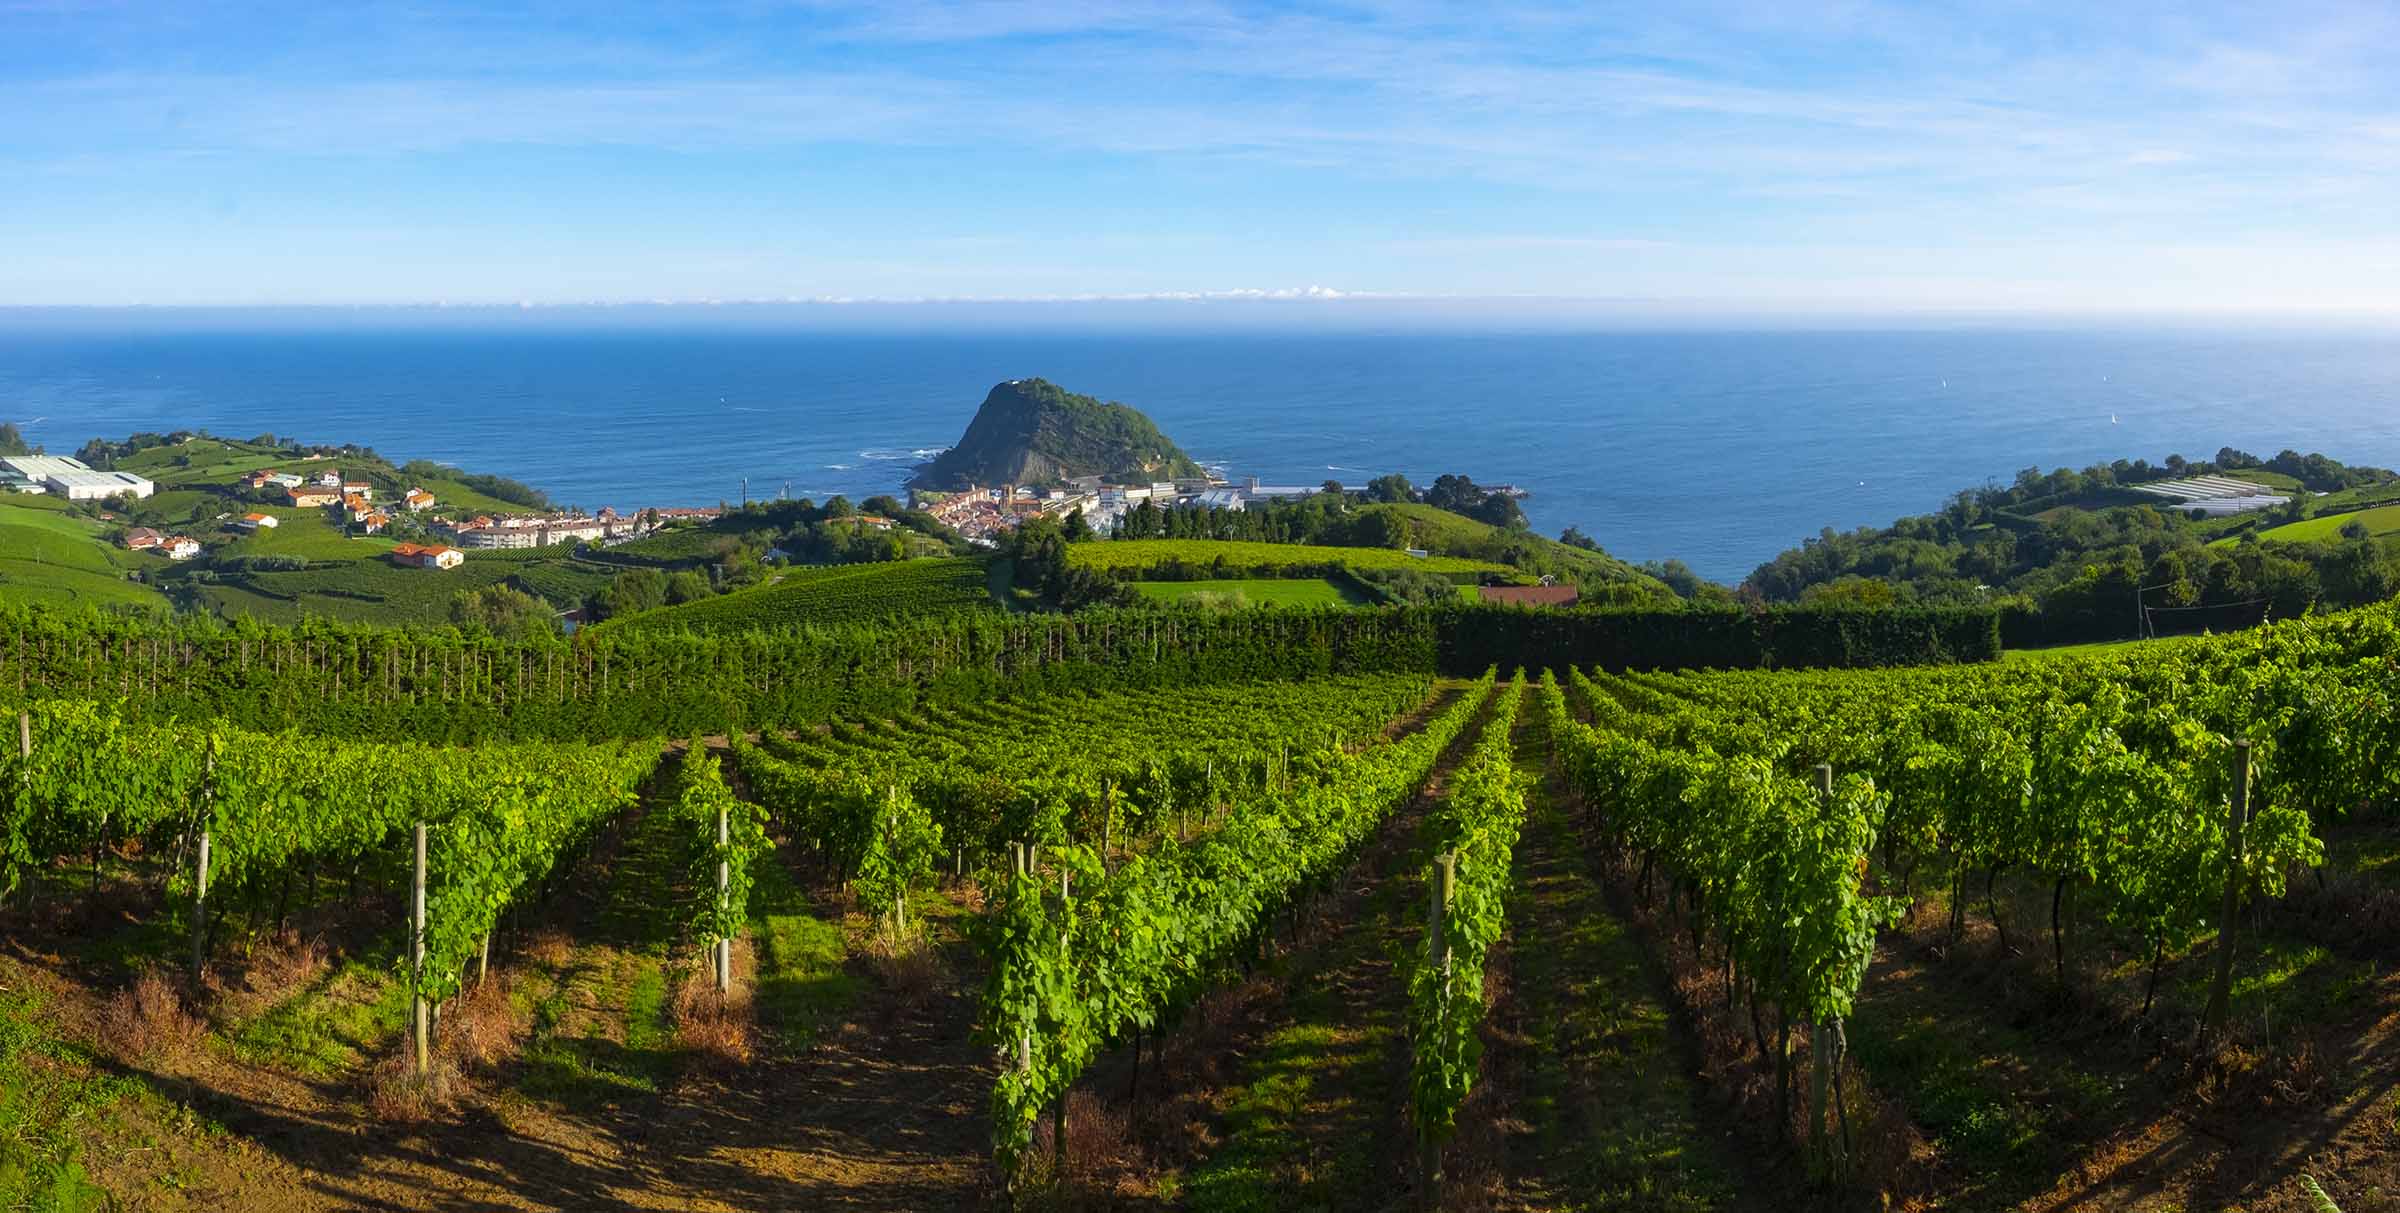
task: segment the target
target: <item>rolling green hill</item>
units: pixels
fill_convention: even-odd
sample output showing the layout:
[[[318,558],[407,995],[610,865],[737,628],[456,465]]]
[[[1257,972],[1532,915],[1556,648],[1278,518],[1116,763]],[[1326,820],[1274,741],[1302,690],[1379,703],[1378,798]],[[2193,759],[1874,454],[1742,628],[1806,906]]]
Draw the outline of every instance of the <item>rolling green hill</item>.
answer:
[[[1626,586],[1626,593],[1665,601],[1675,595],[1664,583],[1638,568],[1607,553],[1574,546],[1525,531],[1512,531],[1428,505],[1411,503],[1367,505],[1360,512],[1386,511],[1397,515],[1406,523],[1410,546],[1441,556],[1510,565],[1515,572],[1552,575],[1579,585],[1589,596],[1609,586]]]
[[[1216,565],[1268,577],[1278,568],[1300,570],[1332,564],[1355,569],[1411,569],[1439,575],[1470,575],[1511,571],[1497,561],[1438,556],[1414,557],[1395,549],[1272,543],[1232,540],[1175,539],[1146,539],[1080,542],[1069,547],[1068,558],[1074,566],[1115,573],[1135,573],[1172,564],[1200,567]]]
[[[869,622],[901,616],[922,617],[1001,610],[988,589],[986,561],[980,558],[945,558],[790,569],[769,584],[691,603],[649,611],[597,625],[601,630],[722,632],[800,624],[830,625]]]
[[[959,441],[919,472],[910,487],[929,489],[959,489],[968,485],[1035,484],[1097,474],[1117,483],[1199,477],[1204,471],[1140,412],[1128,406],[1070,392],[1041,378],[1008,381],[993,387]]]

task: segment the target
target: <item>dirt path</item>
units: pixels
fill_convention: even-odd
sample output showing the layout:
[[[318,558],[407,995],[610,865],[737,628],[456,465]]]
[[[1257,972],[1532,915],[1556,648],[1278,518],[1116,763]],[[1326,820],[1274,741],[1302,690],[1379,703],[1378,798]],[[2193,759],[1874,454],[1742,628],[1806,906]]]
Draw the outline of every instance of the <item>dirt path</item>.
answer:
[[[1464,1204],[1511,1210],[1561,1209],[1690,1211],[1772,1208],[1771,1191],[1750,1182],[1740,1143],[1695,1078],[1697,1055],[1670,1015],[1663,984],[1640,941],[1611,908],[1562,809],[1564,789],[1548,775],[1540,724],[1529,712],[1517,739],[1521,767],[1542,779],[1529,795],[1527,820],[1514,856],[1516,883],[1508,901],[1506,930],[1486,965],[1505,974],[1487,1021],[1481,1081],[1462,1118],[1455,1174]]]
[[[865,956],[871,925],[836,894],[802,888],[798,871],[778,858],[780,878],[762,881],[762,931],[737,946],[737,970],[757,987],[762,1046],[747,1065],[712,1065],[678,1044],[670,1003],[685,962],[670,946],[675,876],[657,819],[638,808],[611,827],[553,901],[495,949],[493,976],[518,1039],[512,1055],[467,1077],[450,1111],[411,1125],[370,1112],[375,1067],[398,1055],[397,1021],[376,1023],[353,1062],[314,1078],[238,1055],[214,1039],[165,1056],[123,1062],[103,1038],[108,985],[24,967],[20,982],[42,979],[46,1022],[101,1046],[63,1064],[125,1093],[110,1110],[111,1136],[140,1141],[123,1156],[90,1159],[90,1171],[128,1207],[268,1210],[639,1210],[646,1211],[972,1208],[984,1199],[988,1146],[982,1126],[990,1063],[970,1041],[978,967],[949,903],[930,908],[931,959],[894,967]]]
[[[1305,912],[1297,939],[1279,935],[1273,953],[1254,973],[1205,997],[1150,1051],[1134,1100],[1129,1049],[1094,1065],[1072,1099],[1071,1187],[1059,1197],[1066,1205],[1161,1206],[1200,1209],[1387,1209],[1409,1185],[1414,1152],[1405,1118],[1407,1067],[1404,990],[1394,959],[1411,944],[1422,947],[1422,873],[1428,859],[1418,831],[1426,807],[1479,729],[1470,727],[1441,759],[1427,789],[1380,827],[1322,898]],[[1412,732],[1456,698],[1457,687],[1447,687],[1396,731]]]

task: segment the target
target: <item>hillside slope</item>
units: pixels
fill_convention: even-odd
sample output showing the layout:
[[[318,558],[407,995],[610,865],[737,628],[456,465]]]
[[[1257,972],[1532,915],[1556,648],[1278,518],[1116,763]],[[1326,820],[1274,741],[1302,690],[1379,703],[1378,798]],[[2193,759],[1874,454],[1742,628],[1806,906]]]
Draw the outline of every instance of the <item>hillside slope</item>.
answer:
[[[909,487],[928,489],[960,489],[972,484],[1037,484],[1093,475],[1124,482],[1197,477],[1204,471],[1135,408],[1067,391],[1040,378],[1003,382],[992,389],[957,444],[918,471]]]
[[[1675,592],[1655,577],[1606,552],[1568,545],[1530,532],[1505,529],[1429,505],[1412,503],[1366,505],[1361,512],[1385,511],[1398,515],[1407,525],[1410,545],[1436,555],[1511,565],[1524,572],[1551,575],[1578,585],[1589,595],[1603,592],[1602,587],[1623,586],[1629,596],[1671,600]]]

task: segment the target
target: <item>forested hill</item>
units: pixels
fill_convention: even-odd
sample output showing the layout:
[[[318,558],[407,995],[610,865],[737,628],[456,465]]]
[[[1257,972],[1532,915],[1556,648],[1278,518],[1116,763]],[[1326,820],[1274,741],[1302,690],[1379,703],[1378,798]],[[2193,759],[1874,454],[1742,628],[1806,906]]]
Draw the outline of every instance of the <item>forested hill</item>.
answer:
[[[2040,612],[2042,634],[2013,639],[2109,639],[2131,632],[2141,617],[2137,604],[2188,609],[2190,624],[2220,630],[2327,607],[2378,601],[2400,590],[2400,476],[2381,468],[2348,466],[2322,455],[2286,451],[2268,460],[2226,447],[2212,460],[2118,461],[2077,471],[2026,469],[2010,485],[1961,490],[1939,511],[1842,534],[1828,529],[1754,570],[1741,588],[1766,601],[1855,604],[1994,603]],[[2286,506],[2224,518],[2200,518],[2129,486],[2196,475],[2220,475],[2257,483],[2261,492],[2291,497]]]
[[[1038,484],[1097,474],[1117,483],[1199,477],[1204,471],[1137,409],[1071,392],[1040,378],[1007,381],[992,388],[958,443],[918,471],[909,487],[929,489],[958,489],[969,485]]]

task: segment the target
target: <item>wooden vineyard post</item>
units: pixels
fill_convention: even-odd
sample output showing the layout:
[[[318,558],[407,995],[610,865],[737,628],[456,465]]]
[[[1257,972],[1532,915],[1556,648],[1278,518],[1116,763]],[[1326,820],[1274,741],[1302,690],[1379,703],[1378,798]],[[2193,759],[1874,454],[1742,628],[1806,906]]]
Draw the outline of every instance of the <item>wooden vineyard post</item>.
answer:
[[[32,752],[30,710],[21,710],[18,719],[18,734],[20,758],[20,790],[29,788],[31,779],[31,756]],[[34,908],[34,874],[29,872],[26,877],[26,893],[25,904],[28,910]]]
[[[1438,854],[1432,882],[1428,924],[1428,962],[1438,974],[1440,998],[1445,1008],[1451,995],[1453,955],[1446,932],[1447,909],[1454,892],[1457,852],[1452,850]],[[1421,1206],[1429,1210],[1438,1207],[1441,1176],[1441,1144],[1428,1133],[1420,1136],[1420,1174],[1419,1195]]]
[[[728,910],[730,901],[729,824],[729,811],[721,806],[717,813],[716,838],[719,857],[716,874],[717,903],[721,925]],[[717,991],[722,996],[730,993],[730,936],[720,933],[712,947]]]
[[[1068,1090],[1062,1088],[1053,1107],[1054,1180],[1064,1181],[1067,1166]],[[1062,909],[1061,952],[1062,966],[1069,953],[1069,928],[1072,922],[1072,916],[1067,904],[1070,890],[1071,870],[1062,865],[1060,872],[1060,881]]]
[[[429,1007],[424,995],[428,836],[425,822],[415,822],[413,833],[414,858],[412,884],[411,936],[412,1022],[412,1059],[415,1074],[421,1079],[428,1073],[430,1066],[430,1036]]]
[[[1021,1128],[1024,1150],[1017,1155],[1009,1171],[1003,1178],[1012,1196],[1019,1195],[1031,1148],[1031,1124],[1011,1125],[1012,1138]],[[1012,841],[1010,845],[1012,870],[1016,879],[1011,881],[1008,895],[1013,898],[1022,894],[1031,869],[1031,857],[1028,843]],[[1021,1029],[1017,1040],[1014,1065],[1020,1075],[1029,1074],[1032,1069],[1032,1034],[1030,1028]]]
[[[206,773],[201,790],[201,810],[196,852],[194,909],[192,931],[190,972],[195,983],[201,977],[205,963],[207,932],[207,902],[212,855],[210,826],[213,814],[213,775],[215,762],[213,748],[206,758]]]
[[[2202,1045],[2221,1029],[2228,1014],[2237,920],[2244,877],[2244,834],[2248,815],[2252,752],[2252,743],[2245,738],[2234,741],[2235,778],[2227,825],[2227,875],[2221,903],[2214,978],[2202,1021]]]
[[[1809,1137],[1811,1154],[1821,1159],[1826,1157],[1825,1132],[1832,1049],[1831,1027],[1812,1013],[1809,1020],[1810,1074]],[[1833,793],[1833,769],[1830,763],[1819,763],[1815,770],[1815,783],[1821,806],[1830,806]]]
[[[206,946],[206,910],[211,858],[211,834],[204,827],[199,834],[195,875],[195,891],[190,970],[195,982],[201,976],[205,962]]]

